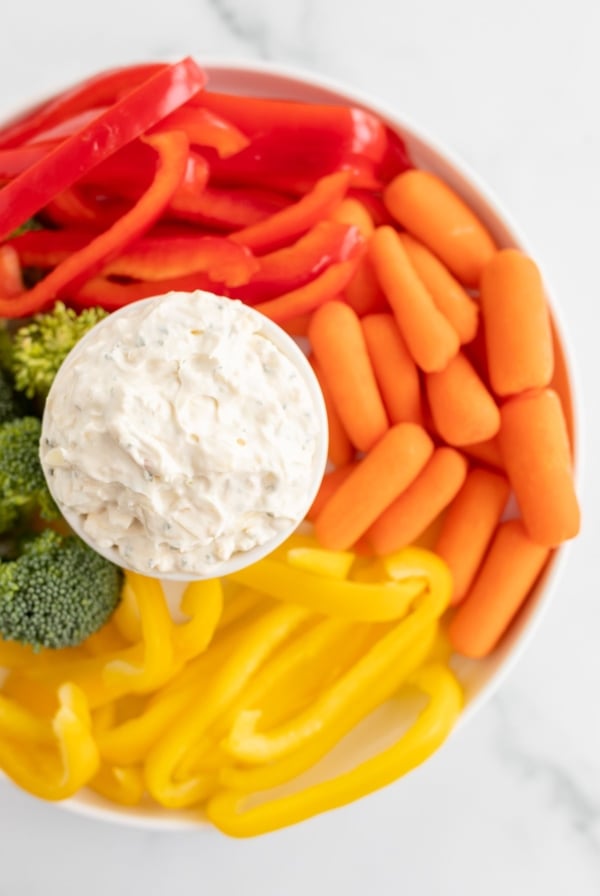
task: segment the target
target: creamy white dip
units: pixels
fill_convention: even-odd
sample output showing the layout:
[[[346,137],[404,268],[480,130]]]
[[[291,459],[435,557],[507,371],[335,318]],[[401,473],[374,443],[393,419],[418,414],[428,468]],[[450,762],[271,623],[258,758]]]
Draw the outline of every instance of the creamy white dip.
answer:
[[[170,294],[129,306],[95,326],[63,363],[50,392],[44,414],[40,452],[42,465],[58,505],[78,516],[81,532],[99,548],[116,550],[124,566],[144,572],[177,572],[203,575],[228,558],[266,542],[302,517],[314,470],[318,423],[307,384],[293,363],[261,330],[262,317],[240,303],[203,292]]]

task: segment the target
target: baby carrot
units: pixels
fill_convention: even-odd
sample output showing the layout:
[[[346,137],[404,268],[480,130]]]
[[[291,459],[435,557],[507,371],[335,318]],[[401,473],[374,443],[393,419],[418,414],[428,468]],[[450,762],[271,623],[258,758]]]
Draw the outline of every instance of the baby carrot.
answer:
[[[324,379],[320,366],[312,355],[309,360],[319,383],[323,396],[327,414],[329,443],[328,454],[329,458],[336,467],[344,466],[350,462],[354,455],[354,449],[344,429],[338,414],[328,386]]]
[[[422,424],[421,392],[418,371],[401,335],[393,315],[382,313],[363,316],[361,323],[370,359],[390,421],[394,423],[409,421]]]
[[[411,169],[402,173],[387,185],[384,192],[384,203],[395,220],[412,235],[426,245],[449,269],[464,286],[477,287],[484,266],[496,251],[493,240],[483,224],[465,203],[450,187],[434,174],[420,169]]]
[[[474,443],[464,446],[465,453],[487,465],[499,469],[503,469],[504,465],[499,445],[498,437],[496,436],[490,439]]]
[[[449,271],[427,247],[407,233],[400,233],[400,239],[414,268],[432,297],[437,307],[449,321],[456,331],[462,344],[469,343],[475,336],[478,327],[479,309],[477,304]]]
[[[425,379],[427,396],[435,427],[441,436],[451,445],[460,446],[489,439],[498,432],[500,425],[500,413],[491,395],[464,354],[460,352],[443,371],[428,374]]]
[[[434,444],[421,426],[411,423],[400,423],[390,428],[362,460],[326,504],[315,520],[315,535],[324,547],[336,550],[344,550],[353,545],[377,518],[415,478],[431,456]]]
[[[376,277],[373,265],[368,255],[364,255],[359,261],[355,273],[347,285],[343,293],[345,301],[361,317],[365,314],[389,309],[388,303]]]
[[[362,451],[368,451],[388,428],[388,420],[373,371],[359,319],[355,312],[341,301],[330,301],[317,310],[313,315],[308,331],[310,342],[342,424],[352,443]]]
[[[481,300],[490,382],[496,394],[504,396],[518,393],[528,389],[545,387],[551,382],[554,367],[553,344],[549,313],[539,270],[533,260],[516,249],[506,249],[497,253],[484,268],[481,281]]]
[[[367,536],[377,555],[386,555],[412,543],[432,522],[454,498],[464,482],[467,471],[467,462],[461,453],[452,448],[442,447],[437,449],[415,479],[376,520],[367,532]]]
[[[337,490],[348,477],[356,467],[358,463],[350,463],[344,466],[339,467],[325,474],[322,480],[320,487],[314,500],[306,515],[306,519],[312,522],[316,519],[326,504]]]
[[[459,340],[455,330],[437,307],[412,265],[396,231],[391,226],[383,226],[376,229],[369,243],[368,251],[377,277],[397,320],[401,333],[416,364],[426,372],[442,370],[459,349]]]
[[[508,482],[504,476],[480,468],[470,471],[463,485],[448,509],[433,550],[449,565],[453,579],[452,604],[459,603],[465,596],[477,572],[506,504],[510,490]]]
[[[363,237],[367,240],[371,235],[374,229],[373,219],[369,211],[364,204],[354,197],[346,197],[333,212],[329,217],[331,220],[350,225],[356,226]]]
[[[525,599],[549,556],[549,549],[535,543],[528,536],[520,520],[511,520],[500,525],[474,585],[450,622],[448,632],[452,645],[457,652],[472,658],[482,658],[492,651]]]
[[[580,513],[573,481],[569,440],[564,416],[559,397],[554,390],[545,389],[524,393],[508,400],[501,409],[500,445],[507,473],[521,511],[525,528],[532,540],[543,545],[555,546],[579,533]]]
[[[287,320],[280,325],[289,335],[306,337],[308,332],[308,328],[310,321],[310,312]]]

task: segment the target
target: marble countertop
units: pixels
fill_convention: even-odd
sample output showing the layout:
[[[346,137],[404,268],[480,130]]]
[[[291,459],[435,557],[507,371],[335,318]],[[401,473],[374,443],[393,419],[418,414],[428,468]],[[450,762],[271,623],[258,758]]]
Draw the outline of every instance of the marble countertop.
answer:
[[[531,646],[498,693],[437,756],[397,785],[334,814],[257,841],[237,842],[202,832],[163,834],[110,827],[36,802],[0,781],[0,896],[143,893],[147,896],[191,892],[277,896],[329,893],[428,896],[524,896],[528,894],[595,896],[600,892],[600,714],[597,695],[600,682],[600,570],[596,541],[600,532],[600,483],[592,460],[600,445],[597,385],[600,381],[598,282],[597,269],[600,204],[600,116],[598,112],[600,5],[594,0],[572,0],[567,4],[512,0],[494,4],[471,0],[404,2],[397,0],[200,0],[75,2],[76,0],[5,3],[0,40],[0,107],[7,109],[53,86],[118,63],[191,54],[198,59],[272,60],[325,74],[381,99],[444,141],[486,181],[520,224],[557,295],[578,375],[585,468],[581,483],[585,530],[573,545],[556,596]]]

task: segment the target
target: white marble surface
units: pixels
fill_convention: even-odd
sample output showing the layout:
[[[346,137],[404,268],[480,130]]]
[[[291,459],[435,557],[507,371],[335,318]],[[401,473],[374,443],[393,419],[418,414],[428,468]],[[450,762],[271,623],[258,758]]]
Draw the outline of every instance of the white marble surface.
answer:
[[[494,4],[473,0],[369,0],[168,0],[80,2],[73,0],[24,0],[3,4],[0,38],[0,107],[7,108],[54,85],[116,63],[183,55],[273,60],[320,72],[376,95],[447,142],[500,195],[529,238],[559,298],[579,376],[586,464],[582,485],[585,531],[573,546],[558,592],[535,640],[497,696],[439,755],[400,784],[335,814],[261,840],[241,843],[202,833],[160,834],[113,828],[40,804],[0,782],[0,896],[145,893],[149,896],[192,892],[273,896],[406,893],[412,896],[524,896],[528,894],[595,896],[600,892],[600,714],[597,695],[600,682],[600,569],[596,543],[600,529],[600,492],[594,453],[600,448],[597,393],[600,372],[598,347],[598,219],[600,212],[600,117],[598,110],[600,7],[596,0],[570,0],[569,4],[514,0]]]

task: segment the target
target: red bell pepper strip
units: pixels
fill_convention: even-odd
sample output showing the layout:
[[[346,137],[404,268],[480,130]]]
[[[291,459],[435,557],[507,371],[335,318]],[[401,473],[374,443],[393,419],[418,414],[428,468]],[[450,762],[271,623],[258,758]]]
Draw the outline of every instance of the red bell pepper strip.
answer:
[[[90,307],[100,306],[110,312],[133,302],[146,298],[165,294],[171,291],[191,292],[198,289],[210,291],[217,294],[227,295],[226,288],[216,285],[203,271],[181,277],[158,281],[146,281],[124,284],[114,282],[104,277],[95,277],[88,281],[76,292],[70,296],[69,304],[79,309]]]
[[[57,123],[46,129],[37,133],[28,141],[28,145],[36,145],[41,142],[43,143],[62,140],[78,131],[100,115],[107,111],[107,106],[88,108],[80,112],[75,115]]]
[[[387,143],[385,153],[378,168],[378,174],[385,184],[402,172],[414,167],[404,141],[396,132],[389,128],[386,128],[387,136]]]
[[[185,236],[146,236],[138,239],[101,270],[104,277],[123,277],[148,281],[164,280],[202,271],[206,272],[212,280],[233,287],[247,284],[259,267],[259,263],[248,249],[220,236],[199,236],[189,234]],[[16,237],[7,244],[16,252],[22,266],[46,269],[62,263],[74,253],[81,251],[91,240],[91,234],[76,230],[36,230]]]
[[[317,142],[319,133],[328,135],[330,140],[335,137],[342,154],[356,153],[377,162],[381,161],[385,153],[387,140],[385,126],[381,120],[372,113],[356,107],[325,104],[314,104],[289,100],[277,100],[235,95],[204,90],[202,96],[196,97],[191,103],[211,110],[234,124],[246,134],[254,138],[264,135],[270,136],[274,142],[281,144],[290,140],[298,146],[299,170],[302,170],[302,155],[311,152],[306,138],[311,136]]]
[[[53,198],[41,211],[41,216],[54,224],[66,227],[77,227],[97,233],[110,227],[130,209],[131,205],[123,200],[104,198],[100,200],[85,194],[83,190],[77,187],[70,187]]]
[[[231,234],[231,239],[244,245],[256,252],[270,250],[283,245],[305,232],[313,225],[329,215],[339,204],[345,195],[349,181],[349,174],[345,172],[336,172],[319,180],[311,191],[297,202],[262,221]]]
[[[207,186],[203,191],[194,193],[189,189],[179,189],[169,205],[168,216],[204,225],[211,228],[228,232],[253,225],[267,218],[291,204],[289,199],[281,194],[253,188],[222,188]]]
[[[166,129],[177,129],[184,130],[187,135],[191,145],[209,146],[213,148],[221,158],[226,158],[239,152],[247,147],[251,141],[235,126],[206,108],[184,105],[169,115],[160,125]]]
[[[81,280],[94,274],[152,226],[163,211],[184,175],[187,162],[189,145],[184,133],[176,131],[155,134],[142,138],[158,152],[158,161],[155,177],[150,187],[133,207],[109,229],[93,239],[84,248],[70,256],[30,290],[12,299],[0,298],[0,315],[11,318],[27,316],[33,313],[45,310],[51,305],[57,296],[63,294],[66,286],[73,290]]]
[[[316,278],[304,286],[271,300],[255,305],[255,309],[277,323],[282,323],[313,311],[323,304],[339,295],[353,276],[357,266],[359,258],[332,265]]]
[[[37,212],[58,193],[70,186],[91,169],[113,153],[142,134],[201,89],[205,80],[205,75],[192,59],[188,58],[171,66],[166,66],[130,92],[107,111],[79,131],[63,141],[43,158],[25,171],[0,190],[0,240]]]
[[[18,295],[23,289],[23,284],[20,260],[16,251],[11,245],[0,246],[0,295],[11,296]]]
[[[49,144],[39,144],[7,149],[0,149],[0,183],[11,180],[18,175],[46,156],[50,149],[54,147],[57,143],[53,142]]]
[[[247,285],[231,290],[230,295],[250,304],[261,302],[298,288],[313,279],[332,264],[350,259],[362,253],[365,243],[357,227],[326,220],[318,223],[294,244],[261,257],[258,261],[259,268]]]
[[[165,280],[204,271],[214,281],[232,287],[246,284],[258,267],[258,262],[249,250],[224,237],[213,236],[185,237],[146,237],[138,241],[103,269],[104,276],[117,276],[149,281]]]
[[[0,129],[0,147],[18,146],[36,134],[87,109],[101,105],[112,104],[125,88],[131,89],[144,82],[165,67],[161,64],[145,64],[137,66],[124,67],[99,73],[71,88],[62,91],[56,95],[13,119]]]

